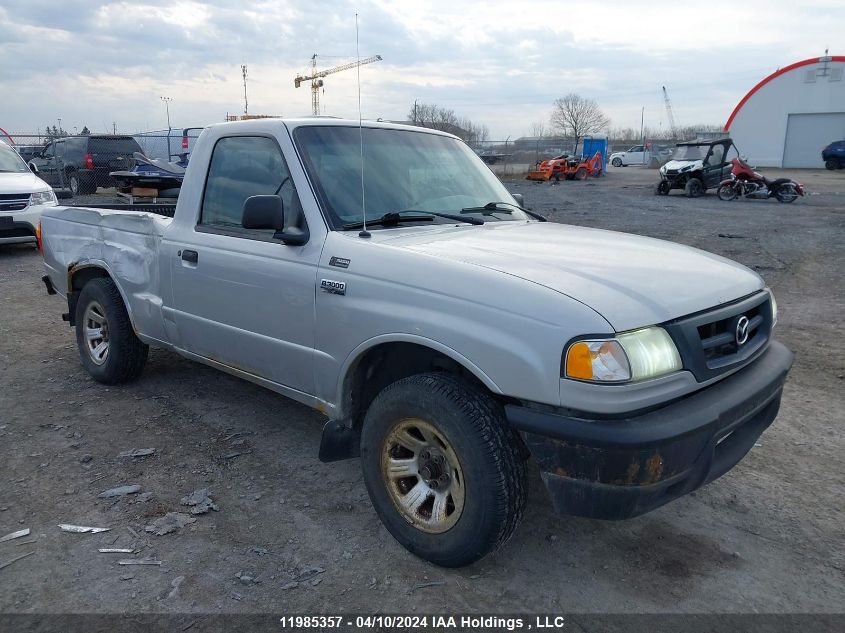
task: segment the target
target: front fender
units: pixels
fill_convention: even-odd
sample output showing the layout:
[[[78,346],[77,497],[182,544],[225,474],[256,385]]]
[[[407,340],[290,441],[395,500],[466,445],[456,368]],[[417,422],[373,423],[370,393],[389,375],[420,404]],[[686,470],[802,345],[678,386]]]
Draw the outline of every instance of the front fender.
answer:
[[[501,389],[492,378],[473,362],[452,348],[437,341],[423,336],[396,332],[373,337],[359,344],[346,358],[341,367],[335,400],[339,408],[342,408],[344,386],[350,371],[369,350],[386,343],[409,343],[426,347],[441,353],[453,360],[469,371],[494,393],[499,394],[503,393]]]

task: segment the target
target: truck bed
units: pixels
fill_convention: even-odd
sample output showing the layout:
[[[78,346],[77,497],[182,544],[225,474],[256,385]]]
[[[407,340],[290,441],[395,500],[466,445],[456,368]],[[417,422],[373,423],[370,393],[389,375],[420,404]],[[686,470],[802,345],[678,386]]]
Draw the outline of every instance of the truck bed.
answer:
[[[74,289],[69,287],[69,280],[79,271],[88,267],[104,269],[115,280],[128,307],[137,331],[157,338],[164,335],[161,317],[161,279],[158,254],[163,232],[173,221],[172,217],[164,217],[148,210],[134,211],[111,208],[71,207],[58,206],[44,212],[41,219],[43,248],[46,269],[54,288],[63,296]]]

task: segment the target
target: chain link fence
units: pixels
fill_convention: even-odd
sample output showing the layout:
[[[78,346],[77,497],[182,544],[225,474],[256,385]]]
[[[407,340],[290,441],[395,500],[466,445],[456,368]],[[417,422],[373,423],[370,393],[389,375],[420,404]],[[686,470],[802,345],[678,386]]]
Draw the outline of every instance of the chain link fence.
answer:
[[[131,177],[121,177],[120,174],[143,172],[183,172],[202,128],[189,128],[130,134],[99,134],[55,135],[11,133],[1,138],[21,155],[32,171],[52,187],[63,201],[73,204],[79,203],[114,202],[116,198],[124,197],[133,202],[148,200],[153,202],[176,197],[179,188],[176,180]]]

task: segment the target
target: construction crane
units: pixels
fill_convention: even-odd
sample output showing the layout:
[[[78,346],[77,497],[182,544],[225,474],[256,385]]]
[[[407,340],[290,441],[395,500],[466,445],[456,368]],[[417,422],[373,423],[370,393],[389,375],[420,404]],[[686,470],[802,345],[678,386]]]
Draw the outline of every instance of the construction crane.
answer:
[[[677,128],[671,103],[665,86],[662,87],[664,97],[664,101],[671,133],[673,138],[676,139],[678,138],[678,132]]]
[[[300,87],[301,83],[305,81],[311,81],[312,105],[312,110],[314,115],[320,115],[319,94],[320,89],[324,84],[322,78],[328,75],[378,61],[382,60],[381,56],[377,55],[339,66],[318,72],[316,65],[317,55],[313,54],[311,60],[311,72],[310,76],[305,76],[297,75],[294,80],[295,87]]]

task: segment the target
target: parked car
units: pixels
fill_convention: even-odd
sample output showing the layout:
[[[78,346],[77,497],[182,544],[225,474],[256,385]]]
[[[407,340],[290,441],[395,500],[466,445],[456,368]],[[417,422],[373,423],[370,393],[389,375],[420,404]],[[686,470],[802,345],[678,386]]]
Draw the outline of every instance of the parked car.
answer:
[[[647,151],[643,145],[639,145],[632,147],[626,151],[612,153],[610,157],[610,162],[612,166],[617,167],[627,166],[632,164],[641,165],[647,163]]]
[[[57,204],[57,199],[49,185],[32,173],[20,155],[5,142],[0,141],[0,244],[35,242],[38,223],[43,209]]]
[[[110,187],[114,186],[109,173],[113,171],[128,170],[134,167],[133,152],[141,152],[140,144],[131,136],[111,135],[91,135],[62,138],[51,141],[29,162],[37,167],[40,176],[54,188],[69,189],[73,195],[94,193],[98,187]]]
[[[42,145],[14,145],[13,147],[23,159],[27,163],[43,150],[44,146]]]
[[[839,141],[834,141],[822,150],[822,158],[827,169],[832,170],[841,169],[845,169],[845,140],[841,140]]]
[[[450,134],[395,124],[311,118],[295,120],[263,119],[209,126],[196,143],[173,219],[141,212],[59,207],[42,215],[42,239],[48,292],[63,296],[84,368],[96,380],[111,385],[140,377],[150,346],[161,347],[289,396],[328,416],[319,455],[325,462],[359,456],[369,497],[388,531],[411,552],[440,566],[470,564],[504,543],[514,531],[526,504],[526,458],[533,455],[558,513],[617,520],[648,512],[719,477],[740,461],[776,416],[793,354],[772,337],[778,313],[773,295],[757,273],[737,263],[685,246],[633,235],[547,222],[524,208],[465,143]]]
[[[730,137],[721,139],[683,142],[677,144],[671,160],[664,164],[659,170],[661,179],[655,189],[655,195],[668,195],[672,189],[682,189],[688,197],[697,197],[704,194],[708,189],[716,188],[731,175],[732,167],[731,159],[740,156]]]

